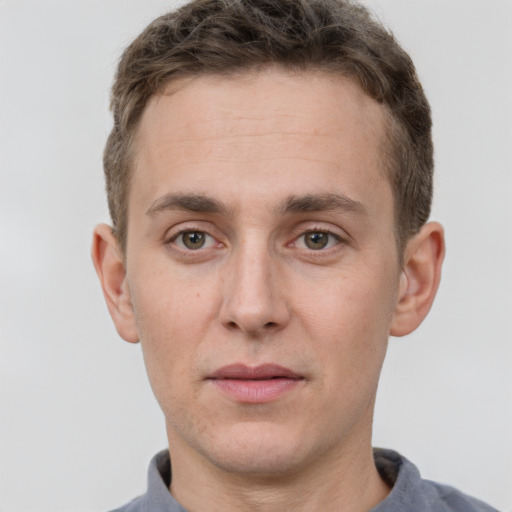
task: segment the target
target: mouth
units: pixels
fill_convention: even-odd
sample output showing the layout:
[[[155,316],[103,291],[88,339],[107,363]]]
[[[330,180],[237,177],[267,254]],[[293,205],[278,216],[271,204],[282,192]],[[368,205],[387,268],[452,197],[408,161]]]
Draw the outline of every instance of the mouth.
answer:
[[[294,389],[305,380],[303,376],[287,368],[278,365],[268,364],[252,367],[241,364],[234,364],[220,368],[207,378],[222,394],[237,402],[244,403],[263,403],[276,400]]]

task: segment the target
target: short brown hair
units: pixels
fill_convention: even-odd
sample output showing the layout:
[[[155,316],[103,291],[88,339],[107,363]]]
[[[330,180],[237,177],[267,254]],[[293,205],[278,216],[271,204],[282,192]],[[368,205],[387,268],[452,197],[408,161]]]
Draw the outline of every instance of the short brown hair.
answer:
[[[115,123],[105,148],[104,163],[108,201],[115,234],[124,254],[126,245],[128,196],[132,172],[130,150],[139,121],[149,98],[162,92],[169,82],[203,74],[223,75],[273,65],[293,70],[311,69],[340,74],[356,81],[366,94],[384,106],[388,113],[389,123],[384,158],[394,193],[397,241],[401,249],[407,239],[418,231],[429,217],[432,197],[433,153],[430,108],[410,57],[399,45],[391,33],[372,17],[366,8],[350,0],[194,0],[177,10],[155,19],[125,50],[120,60],[112,90],[111,104]]]

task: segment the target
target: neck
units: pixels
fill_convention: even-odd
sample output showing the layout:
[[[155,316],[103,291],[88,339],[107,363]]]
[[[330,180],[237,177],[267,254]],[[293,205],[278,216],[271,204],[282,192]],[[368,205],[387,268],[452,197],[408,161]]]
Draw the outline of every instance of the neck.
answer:
[[[389,492],[389,488],[381,479],[375,466],[370,441],[361,446],[353,446],[344,450],[344,453],[326,454],[306,468],[284,474],[252,475],[244,475],[229,473],[213,465],[187,446],[181,446],[179,440],[173,439],[170,445],[174,448],[171,452],[172,474],[171,492],[176,499],[191,512],[237,512],[241,511],[254,512],[279,512],[283,510],[337,512],[367,512],[383,500]]]

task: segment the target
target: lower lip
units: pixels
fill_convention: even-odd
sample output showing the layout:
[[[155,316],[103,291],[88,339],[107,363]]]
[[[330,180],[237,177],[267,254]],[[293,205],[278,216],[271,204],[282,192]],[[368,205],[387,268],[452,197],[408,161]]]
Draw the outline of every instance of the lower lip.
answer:
[[[243,403],[266,403],[277,399],[296,388],[303,379],[275,378],[277,379],[257,380],[219,379],[213,379],[212,383],[223,393],[236,401]]]

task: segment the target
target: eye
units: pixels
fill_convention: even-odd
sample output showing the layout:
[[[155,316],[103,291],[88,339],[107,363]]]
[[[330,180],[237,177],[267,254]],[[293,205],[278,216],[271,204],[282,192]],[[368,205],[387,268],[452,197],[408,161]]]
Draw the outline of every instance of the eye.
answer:
[[[318,250],[327,249],[334,246],[340,242],[340,238],[333,234],[328,232],[322,231],[309,231],[300,236],[297,242],[297,246],[305,248],[312,250]]]
[[[216,243],[215,239],[210,235],[202,231],[192,230],[180,232],[176,237],[174,237],[171,241],[175,243],[180,248],[193,251],[204,248],[211,247]]]

